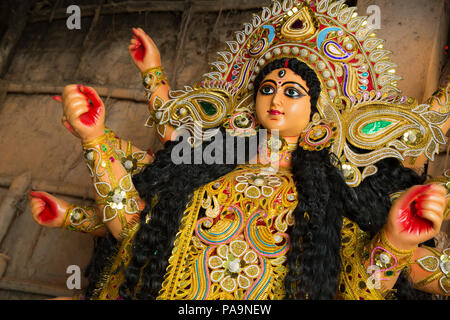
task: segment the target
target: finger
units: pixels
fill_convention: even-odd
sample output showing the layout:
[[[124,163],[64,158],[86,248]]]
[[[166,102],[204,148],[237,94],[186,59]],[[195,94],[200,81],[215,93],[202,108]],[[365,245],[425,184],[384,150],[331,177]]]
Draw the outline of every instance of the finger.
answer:
[[[63,97],[59,96],[56,95],[52,97],[53,99],[54,100],[60,102],[62,102],[62,98]]]
[[[443,207],[445,207],[447,201],[445,197],[433,194],[426,194],[419,197],[414,201],[417,203],[422,203],[433,202],[442,206]]]
[[[31,197],[30,204],[30,209],[33,216],[37,218],[37,217],[45,206],[45,202],[39,198],[35,197]]]
[[[140,41],[135,37],[137,36],[133,36],[133,37],[130,41],[130,45],[135,46],[139,45],[140,43],[141,45]]]
[[[147,47],[144,40],[142,40],[142,37],[137,30],[133,28],[133,32],[135,35],[135,36],[139,42],[139,45],[135,45],[137,46],[133,49],[131,49],[132,55],[134,59],[140,62],[142,62],[146,54],[147,48],[146,50]]]
[[[89,111],[80,116],[80,120],[84,125],[91,126],[95,125],[99,120],[103,118],[104,114],[103,102],[97,93],[92,87],[88,87],[80,86],[80,91],[85,94],[88,99],[89,105]]]
[[[56,216],[57,215],[57,211],[56,204],[53,198],[53,197],[46,193],[40,192],[31,191],[30,194],[33,197],[40,199],[44,204],[44,205],[37,218],[41,222],[45,222],[53,220]]]
[[[100,97],[96,91],[91,87],[88,86],[84,86],[80,85],[79,88],[80,92],[86,96],[91,101],[93,105],[92,107],[99,107],[103,105],[102,101]]]
[[[89,105],[85,98],[83,97],[75,97],[68,101],[67,100],[66,107],[64,113],[64,114],[71,123],[70,119],[76,119],[83,114],[89,111]]]
[[[444,205],[443,207],[441,204],[433,202],[422,202],[417,204],[416,205],[417,215],[421,217],[423,217],[423,212],[426,211],[431,211],[435,213],[437,215],[441,217],[442,217],[444,209]]]
[[[411,203],[428,190],[432,189],[432,185],[418,185],[412,187],[402,194],[399,199],[395,201],[395,206],[401,210],[405,210],[404,209],[409,207]]]
[[[67,97],[68,96],[79,92],[77,84],[72,84],[64,87],[62,95],[63,102]]]
[[[78,137],[81,137],[78,134],[73,128],[67,120],[62,120],[62,122],[63,126],[67,128],[72,134]]]
[[[144,39],[145,39],[149,46],[156,46],[154,42],[151,38],[142,28],[138,28],[138,30]]]
[[[437,214],[433,211],[427,210],[423,210],[421,213],[422,220],[423,219],[428,221],[432,224],[432,228],[436,230],[436,229],[440,229],[442,222],[442,216],[438,214]]]
[[[447,191],[445,187],[441,185],[437,184],[430,184],[431,187],[430,188],[426,193],[431,194],[433,194],[441,196],[446,197],[447,193]]]

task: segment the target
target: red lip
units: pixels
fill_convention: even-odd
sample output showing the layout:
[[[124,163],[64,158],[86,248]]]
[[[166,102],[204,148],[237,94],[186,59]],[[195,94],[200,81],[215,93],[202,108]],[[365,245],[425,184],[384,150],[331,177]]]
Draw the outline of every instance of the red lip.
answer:
[[[283,113],[277,110],[270,110],[268,111],[270,115],[279,115],[283,114]]]

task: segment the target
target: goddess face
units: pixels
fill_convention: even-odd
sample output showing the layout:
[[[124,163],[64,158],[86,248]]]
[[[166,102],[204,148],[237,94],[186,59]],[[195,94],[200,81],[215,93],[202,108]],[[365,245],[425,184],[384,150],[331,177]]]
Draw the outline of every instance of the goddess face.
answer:
[[[256,115],[258,120],[263,127],[268,130],[279,130],[279,135],[285,137],[298,137],[308,124],[310,120],[311,108],[309,89],[305,81],[298,75],[288,68],[275,69],[262,80],[256,98]]]

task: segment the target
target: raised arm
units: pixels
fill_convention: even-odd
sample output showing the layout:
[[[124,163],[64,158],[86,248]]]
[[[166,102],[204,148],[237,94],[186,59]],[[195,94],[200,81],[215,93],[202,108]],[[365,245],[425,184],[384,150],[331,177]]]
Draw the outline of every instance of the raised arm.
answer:
[[[142,75],[144,86],[149,99],[149,111],[154,122],[157,122],[157,109],[165,102],[169,100],[169,92],[170,88],[169,83],[164,73],[161,61],[160,52],[152,39],[140,28],[132,28],[133,36],[128,47],[128,49],[134,63],[141,73]],[[158,134],[158,137],[161,141],[163,143],[171,139],[175,130],[174,128],[167,124],[165,126],[165,133],[164,138]]]
[[[121,232],[126,230],[138,220],[140,211],[144,206],[133,185],[131,177],[134,171],[125,169],[126,161],[115,152],[121,140],[110,130],[104,126],[105,110],[103,103],[95,91],[91,88],[78,85],[70,85],[65,87],[62,98],[64,113],[62,121],[67,128],[80,138],[83,146],[84,156],[90,170],[95,191],[95,198],[102,221],[116,238],[120,238]],[[145,153],[142,160],[149,157]]]
[[[102,222],[97,208],[94,206],[88,206],[71,204],[63,200],[44,192],[34,191],[30,191],[30,207],[33,219],[42,226],[53,228],[60,228],[87,233],[96,236],[105,236],[106,232],[106,227]]]
[[[444,218],[444,213],[447,206],[446,189],[440,185],[431,184],[412,187],[406,191],[394,202],[389,214],[387,222],[385,226],[366,248],[366,266],[383,293],[387,292],[394,286],[401,271],[411,267],[410,277],[416,283],[422,280],[426,276],[418,269],[417,262],[424,257],[424,249],[418,247],[419,244],[431,239],[439,233]],[[440,286],[436,283],[428,283],[427,292],[434,288],[433,293],[444,294],[436,288]],[[424,285],[417,288],[424,289]]]

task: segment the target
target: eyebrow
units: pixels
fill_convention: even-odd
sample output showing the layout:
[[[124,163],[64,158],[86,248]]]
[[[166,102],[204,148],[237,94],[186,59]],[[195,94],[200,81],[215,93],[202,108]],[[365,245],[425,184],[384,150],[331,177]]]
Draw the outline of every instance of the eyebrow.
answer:
[[[281,85],[283,86],[287,84],[292,84],[297,85],[301,88],[309,95],[309,91],[305,89],[302,85],[296,82],[292,81],[289,81],[285,82]],[[264,84],[269,82],[270,83],[275,84],[273,85],[277,86],[277,83],[273,80],[269,79],[264,81],[261,83],[261,87]]]
[[[301,88],[309,95],[309,91],[305,89],[302,85],[296,82],[290,81],[286,82],[285,82],[281,85],[283,86],[287,84],[292,84],[297,85]]]
[[[269,79],[264,81],[260,84],[262,85],[266,83],[267,82],[273,83],[276,87],[277,85],[277,83],[273,80]]]

